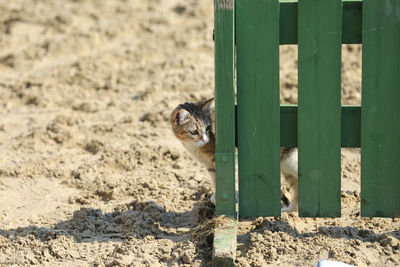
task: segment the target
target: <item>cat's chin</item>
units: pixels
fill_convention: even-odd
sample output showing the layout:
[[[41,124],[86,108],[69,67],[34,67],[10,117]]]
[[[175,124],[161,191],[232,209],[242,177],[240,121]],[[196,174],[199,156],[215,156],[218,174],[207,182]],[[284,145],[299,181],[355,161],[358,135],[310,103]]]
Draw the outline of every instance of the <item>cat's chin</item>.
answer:
[[[198,141],[196,144],[197,147],[202,147],[208,143],[209,142],[206,142]]]

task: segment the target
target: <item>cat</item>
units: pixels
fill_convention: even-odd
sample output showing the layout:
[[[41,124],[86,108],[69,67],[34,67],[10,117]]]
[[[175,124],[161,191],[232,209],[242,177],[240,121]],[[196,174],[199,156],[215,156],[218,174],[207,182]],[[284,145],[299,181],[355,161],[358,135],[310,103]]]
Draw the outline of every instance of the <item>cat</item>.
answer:
[[[215,135],[213,131],[214,127],[214,109],[210,107],[214,98],[206,100],[202,100],[196,103],[188,102],[178,105],[170,115],[170,122],[175,135],[189,152],[206,167],[211,177],[215,188]],[[291,190],[293,189],[293,197],[289,205],[283,206],[282,211],[287,212],[297,211],[298,195],[297,191],[298,185],[298,163],[297,148],[281,148],[281,171],[283,176],[288,183]],[[215,194],[212,194],[210,200],[215,206]]]
[[[174,135],[179,139],[185,148],[191,153],[193,157],[201,162],[207,169],[212,179],[213,184],[215,189],[215,136],[212,128],[214,124],[212,119],[214,116],[214,110],[210,107],[214,98],[203,100],[195,103],[188,102],[178,105],[170,115],[170,121]],[[215,205],[215,194],[212,194],[210,201]]]

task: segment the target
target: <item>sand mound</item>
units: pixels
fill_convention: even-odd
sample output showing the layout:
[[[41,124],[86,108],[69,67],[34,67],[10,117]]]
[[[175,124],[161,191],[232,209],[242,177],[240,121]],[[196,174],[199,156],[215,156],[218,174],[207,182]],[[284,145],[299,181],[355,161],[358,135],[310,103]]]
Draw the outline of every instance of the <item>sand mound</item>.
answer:
[[[18,0],[0,3],[0,265],[125,266],[147,266],[168,265],[209,266],[211,257],[210,219],[197,226],[197,206],[211,208],[201,203],[212,191],[211,181],[205,169],[198,163],[194,162],[172,135],[167,119],[172,109],[181,102],[199,100],[213,95],[214,68],[212,32],[213,26],[213,7],[211,1],[155,0],[88,1],[82,0],[58,1],[45,0],[37,1]],[[296,265],[311,266],[324,257],[364,266],[399,265],[399,219],[360,219],[359,214],[359,151],[346,149],[342,154],[343,196],[343,217],[339,219],[301,219],[294,215],[285,215],[281,218],[259,218],[240,223],[237,263],[244,266],[278,265],[285,266]],[[343,46],[343,104],[356,104],[360,102],[360,46]],[[286,46],[281,48],[281,103],[297,103],[296,47]],[[213,209],[204,209],[203,218],[210,218]]]

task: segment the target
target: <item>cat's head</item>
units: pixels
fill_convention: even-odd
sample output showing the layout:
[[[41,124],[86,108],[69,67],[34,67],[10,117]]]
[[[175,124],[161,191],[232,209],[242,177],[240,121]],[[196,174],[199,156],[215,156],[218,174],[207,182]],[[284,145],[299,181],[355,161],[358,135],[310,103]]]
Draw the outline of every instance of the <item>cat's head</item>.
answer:
[[[212,129],[212,122],[210,114],[211,103],[214,98],[206,100],[202,100],[196,103],[191,103],[187,102],[178,106],[172,113],[170,117],[170,120],[174,134],[182,141],[186,142],[188,141],[193,142],[194,146],[201,147],[208,143],[213,136]]]

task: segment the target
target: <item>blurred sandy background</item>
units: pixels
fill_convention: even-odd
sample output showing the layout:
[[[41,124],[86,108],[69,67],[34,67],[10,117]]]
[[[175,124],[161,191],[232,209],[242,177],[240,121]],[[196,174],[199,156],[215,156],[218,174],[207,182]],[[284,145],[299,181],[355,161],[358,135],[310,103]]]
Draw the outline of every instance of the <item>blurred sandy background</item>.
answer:
[[[213,26],[213,1],[153,0],[88,1],[15,0],[0,2],[0,265],[95,266],[165,266],[169,265],[210,266],[212,237],[194,238],[193,229],[198,226],[195,216],[197,204],[213,190],[207,171],[192,159],[172,135],[167,119],[172,109],[179,103],[213,96],[214,81],[212,32]],[[293,214],[285,214],[281,218],[256,218],[239,223],[238,266],[314,266],[319,259],[328,258],[362,266],[394,266],[400,264],[399,245],[399,219],[372,219],[359,217],[359,150],[347,150],[342,153],[342,191],[343,217],[338,219],[302,219]],[[344,46],[342,104],[360,104],[361,46]],[[281,47],[281,102],[295,104],[297,100],[297,54],[294,46]]]

